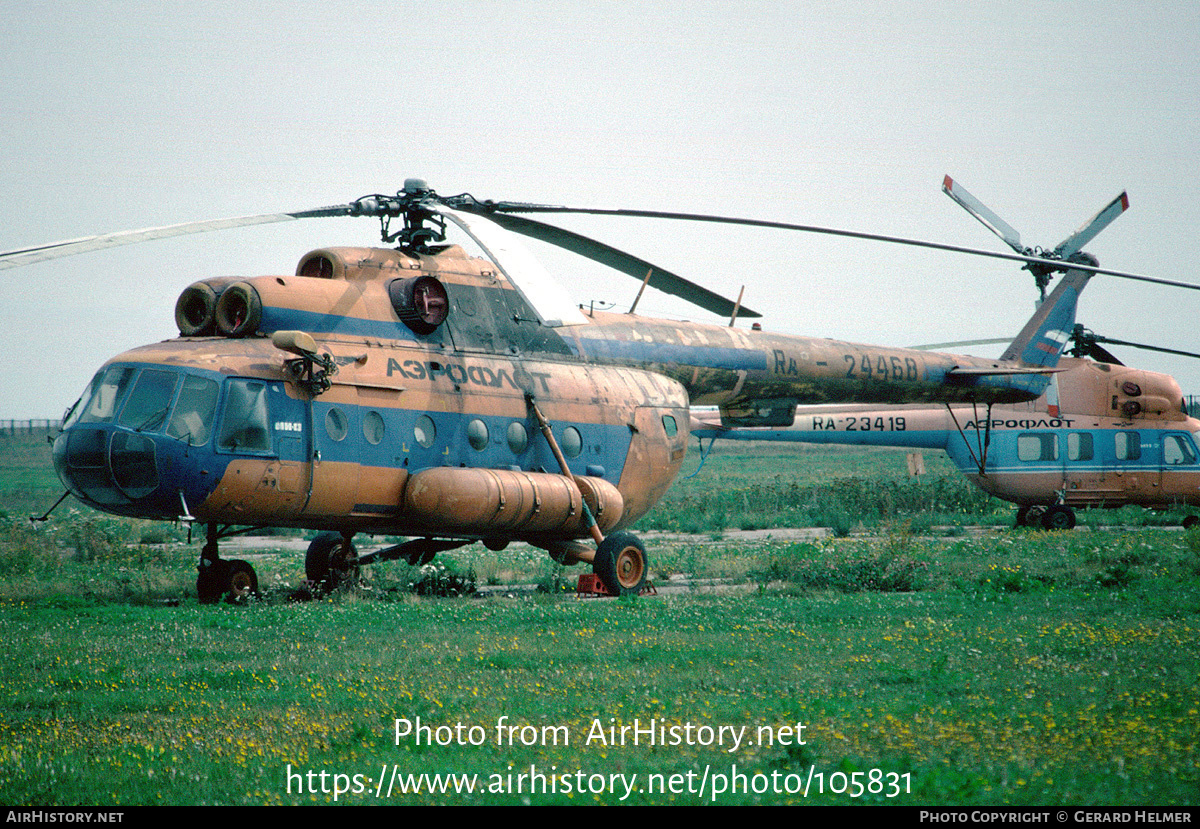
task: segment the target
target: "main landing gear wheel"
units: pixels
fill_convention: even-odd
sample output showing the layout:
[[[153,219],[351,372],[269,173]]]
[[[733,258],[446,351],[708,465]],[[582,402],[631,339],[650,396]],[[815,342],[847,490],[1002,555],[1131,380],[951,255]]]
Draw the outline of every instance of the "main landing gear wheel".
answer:
[[[593,571],[601,580],[610,594],[617,595],[638,595],[645,584],[648,568],[647,555],[642,542],[632,533],[622,531],[614,533],[605,538],[598,546],[593,563]]]
[[[321,532],[313,539],[308,548],[306,555],[305,569],[308,580],[321,585],[328,591],[343,585],[356,583],[359,575],[356,550],[340,532]]]
[[[1042,527],[1048,530],[1069,530],[1074,528],[1076,524],[1076,517],[1074,511],[1068,506],[1061,504],[1047,508],[1041,519]]]

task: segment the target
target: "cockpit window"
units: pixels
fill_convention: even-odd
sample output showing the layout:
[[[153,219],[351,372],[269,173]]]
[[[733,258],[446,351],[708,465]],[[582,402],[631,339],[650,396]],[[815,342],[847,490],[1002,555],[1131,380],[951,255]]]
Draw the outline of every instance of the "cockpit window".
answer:
[[[155,432],[163,428],[173,398],[178,376],[175,372],[149,369],[143,369],[140,374],[121,413],[119,425],[136,431]]]
[[[218,384],[214,381],[206,378],[194,376],[186,376],[173,414],[167,429],[167,435],[196,446],[205,444],[209,439],[214,418],[218,392]]]
[[[105,371],[102,379],[89,400],[80,419],[81,423],[100,422],[109,422],[114,418],[120,398],[127,387],[134,372],[134,368],[124,367],[111,367]]]
[[[230,451],[242,451],[263,452],[271,450],[266,389],[266,383],[262,381],[232,379],[227,382],[227,393],[218,442],[219,448]]]
[[[96,389],[100,384],[104,375],[103,370],[95,375],[84,392],[76,402],[69,408],[64,416],[61,430],[65,430],[75,423],[83,415],[86,405],[91,402],[94,393]]]

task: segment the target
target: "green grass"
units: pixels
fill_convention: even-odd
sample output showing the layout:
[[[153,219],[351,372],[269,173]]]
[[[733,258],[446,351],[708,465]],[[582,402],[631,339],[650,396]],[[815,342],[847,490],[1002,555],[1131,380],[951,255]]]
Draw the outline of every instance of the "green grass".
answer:
[[[949,806],[1195,806],[1200,797],[1200,700],[1196,652],[1200,631],[1200,530],[1084,527],[1068,534],[994,528],[931,533],[926,513],[854,516],[854,535],[811,540],[650,537],[651,574],[661,595],[597,602],[533,591],[455,599],[416,597],[408,588],[420,572],[395,562],[369,569],[366,587],[318,601],[290,602],[303,574],[302,550],[239,551],[258,568],[265,599],[243,606],[195,603],[196,544],[184,545],[170,526],[113,519],[63,506],[51,522],[35,528],[22,518],[0,522],[0,801],[11,805],[304,804],[336,802],[410,804],[618,803],[634,774],[633,804],[880,803]],[[438,558],[482,585],[547,583],[560,573],[544,554],[519,545],[499,553],[474,545]],[[800,487],[834,482],[843,474],[885,485],[903,482],[903,454],[838,452],[802,454],[792,474]],[[706,466],[707,488],[769,486],[782,467],[779,454],[733,454],[726,468],[715,453]],[[376,783],[396,772],[474,774],[483,792],[376,796]],[[677,728],[676,745],[601,744],[596,730],[650,723]],[[688,744],[691,734],[743,733],[739,746]],[[530,766],[556,780],[557,792],[528,792]],[[430,739],[396,738],[396,722],[419,719]],[[811,778],[827,790],[807,797],[786,791]],[[863,783],[860,798],[829,790]],[[745,787],[712,793],[721,781]]]
[[[53,470],[50,445],[47,440],[48,432],[38,431],[33,433],[19,432],[13,434],[0,429],[0,517],[10,515],[26,517],[30,515],[42,515],[61,496],[63,489]]]
[[[712,449],[698,474],[678,480],[657,508],[639,522],[639,528],[679,532],[712,532],[728,528],[749,530],[779,527],[827,527],[842,535],[857,529],[905,519],[924,527],[969,521],[973,523],[1011,523],[1008,507],[970,484],[942,453],[926,453],[927,474],[917,481],[907,477],[906,453],[901,450],[854,447],[720,443]],[[687,476],[699,466],[699,452],[694,452],[685,466]]]

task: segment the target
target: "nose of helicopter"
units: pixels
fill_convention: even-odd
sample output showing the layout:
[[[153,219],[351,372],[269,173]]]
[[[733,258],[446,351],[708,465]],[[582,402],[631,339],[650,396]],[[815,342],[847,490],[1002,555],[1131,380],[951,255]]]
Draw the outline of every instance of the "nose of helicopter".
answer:
[[[87,425],[76,425],[60,433],[54,442],[53,457],[56,472],[66,488],[83,501],[98,508],[136,517],[173,517],[180,513],[180,503],[164,488],[160,471],[160,451],[154,437],[125,429]]]

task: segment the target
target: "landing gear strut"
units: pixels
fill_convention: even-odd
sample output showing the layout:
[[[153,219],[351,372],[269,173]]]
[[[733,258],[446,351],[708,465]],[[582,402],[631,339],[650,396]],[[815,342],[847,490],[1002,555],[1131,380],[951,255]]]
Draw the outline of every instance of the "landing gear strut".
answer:
[[[644,587],[648,568],[646,552],[643,544],[634,534],[624,531],[616,532],[605,538],[587,503],[583,492],[577,481],[575,485],[579,492],[581,508],[590,534],[598,546],[592,558],[593,573],[599,577],[611,595],[638,595]],[[571,480],[575,480],[554,435],[550,425],[531,396],[526,394],[527,406],[537,420],[543,436],[560,466],[563,476]]]

